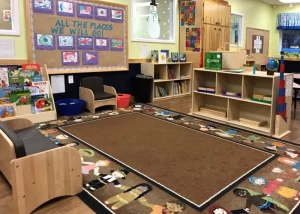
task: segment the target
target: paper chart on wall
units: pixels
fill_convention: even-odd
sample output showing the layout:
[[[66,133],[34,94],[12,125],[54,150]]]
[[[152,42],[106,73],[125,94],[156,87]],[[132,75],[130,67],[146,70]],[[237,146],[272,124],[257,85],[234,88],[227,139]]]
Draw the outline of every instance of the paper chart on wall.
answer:
[[[64,75],[52,75],[51,77],[51,81],[52,93],[54,94],[61,93],[65,93],[65,80]]]

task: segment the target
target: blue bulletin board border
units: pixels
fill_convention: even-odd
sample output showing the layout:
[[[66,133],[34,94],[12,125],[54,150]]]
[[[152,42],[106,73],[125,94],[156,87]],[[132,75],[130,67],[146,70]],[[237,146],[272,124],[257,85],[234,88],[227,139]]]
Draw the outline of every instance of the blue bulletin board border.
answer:
[[[98,15],[94,13],[93,21],[94,19],[96,21],[109,20],[114,23],[123,23],[124,29],[124,35],[121,39],[123,40],[123,48],[120,49],[116,48],[110,48],[109,51],[117,51],[118,53],[123,52],[124,54],[124,59],[122,65],[110,66],[104,66],[98,65],[92,66],[88,63],[82,63],[82,65],[78,65],[78,63],[73,64],[72,67],[63,67],[67,65],[62,63],[61,67],[55,68],[48,66],[48,73],[51,74],[76,73],[93,72],[100,72],[123,71],[128,71],[128,7],[129,6],[125,5],[113,3],[94,0],[80,1],[82,0],[60,0],[67,2],[72,2],[74,6],[74,16],[80,18],[86,19],[87,21],[92,19],[90,17],[78,17],[78,12],[77,8],[78,4],[89,5],[93,7],[92,13],[98,8],[103,8],[107,9],[107,16],[103,19],[96,16]],[[28,44],[29,62],[37,63],[37,51],[42,49],[36,45],[36,35],[34,25],[34,18],[33,14],[38,12],[34,10],[34,0],[29,0],[26,4],[27,22],[30,26],[27,31],[28,40]],[[99,51],[104,50],[100,48],[96,48],[95,43],[95,39],[100,38],[95,36],[96,37],[92,37],[93,41],[92,42],[93,49],[89,50],[87,49],[80,50],[76,48],[75,49],[71,48],[75,53],[79,50],[78,55],[79,60],[82,61],[83,56],[80,52],[84,53],[84,50],[89,51]],[[111,10],[123,11],[122,16],[123,16],[121,20],[111,20],[116,17],[111,17],[112,15]],[[60,48],[57,39],[60,34],[54,35],[53,33],[54,39],[55,50],[62,51],[67,51],[68,49]],[[57,12],[57,8],[52,8],[55,12],[53,15],[56,16],[60,16]],[[58,0],[50,0],[52,4],[57,5]],[[112,39],[110,38],[103,38],[104,39],[108,39],[109,47],[110,47]],[[77,48],[77,36],[74,36],[75,39],[74,42]],[[45,15],[52,15],[48,13],[49,14],[45,13]],[[38,13],[42,16],[44,14]],[[70,36],[69,34],[64,36]],[[84,66],[89,64],[90,66]]]

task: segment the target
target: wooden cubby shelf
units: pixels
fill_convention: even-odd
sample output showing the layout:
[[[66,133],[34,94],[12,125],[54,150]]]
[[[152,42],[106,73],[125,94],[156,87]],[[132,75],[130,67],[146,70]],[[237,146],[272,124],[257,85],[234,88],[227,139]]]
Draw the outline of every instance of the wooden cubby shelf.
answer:
[[[218,71],[202,69],[194,69],[192,101],[192,114],[196,116],[202,117],[213,120],[235,127],[249,130],[276,137],[281,137],[289,132],[286,130],[278,130],[282,125],[275,121],[282,121],[278,119],[276,115],[279,81],[279,73],[277,73],[273,76],[269,76],[264,72],[259,71],[254,75],[250,72],[236,73],[232,73],[225,71]],[[291,115],[290,113],[292,96],[286,97],[287,111],[287,115],[286,128],[290,123]],[[206,88],[209,89],[215,89],[215,92],[203,90]],[[292,77],[293,74],[285,74],[285,80],[288,76]],[[225,92],[232,92],[233,94],[226,95]],[[234,96],[235,93],[240,96]],[[285,90],[293,90],[291,88]]]
[[[192,68],[192,63],[188,62],[178,63],[173,63],[169,62],[164,64],[156,63],[142,63],[141,68],[142,74],[154,77],[154,81],[152,101],[162,99],[166,99],[189,95],[191,94]]]

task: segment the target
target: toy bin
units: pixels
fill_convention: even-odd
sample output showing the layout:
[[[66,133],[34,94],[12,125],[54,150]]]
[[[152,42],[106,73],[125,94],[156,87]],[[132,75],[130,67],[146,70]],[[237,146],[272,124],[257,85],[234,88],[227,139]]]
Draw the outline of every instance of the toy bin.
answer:
[[[77,115],[82,113],[85,105],[85,101],[78,99],[63,99],[55,102],[56,106],[56,108],[58,112],[61,116],[66,116]]]
[[[130,102],[131,95],[129,94],[118,94],[117,97],[117,107],[120,108],[124,108],[128,106]]]

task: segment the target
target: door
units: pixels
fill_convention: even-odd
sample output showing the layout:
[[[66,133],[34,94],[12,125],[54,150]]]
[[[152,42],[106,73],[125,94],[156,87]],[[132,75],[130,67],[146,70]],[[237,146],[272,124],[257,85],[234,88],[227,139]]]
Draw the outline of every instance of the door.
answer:
[[[218,19],[218,6],[219,6],[218,4],[211,1],[205,1],[204,4],[204,23],[207,24],[216,24]]]
[[[223,26],[230,27],[231,17],[231,7],[226,5],[220,5],[222,4],[218,5],[218,21],[216,21],[220,24],[219,25]]]
[[[219,36],[219,30],[218,32],[219,27],[213,25],[205,24],[204,23],[204,28],[203,45],[203,50],[204,52],[215,51],[217,50],[219,44],[218,40]]]
[[[268,58],[269,46],[269,38],[270,34],[268,30],[259,29],[253,28],[247,28],[246,31],[246,48],[251,50],[250,51],[250,56],[254,57],[255,63],[255,64],[260,65],[265,65],[266,62]]]
[[[219,27],[220,34],[219,47],[217,47],[223,50],[228,51],[229,51],[230,41],[230,28],[228,27]]]

